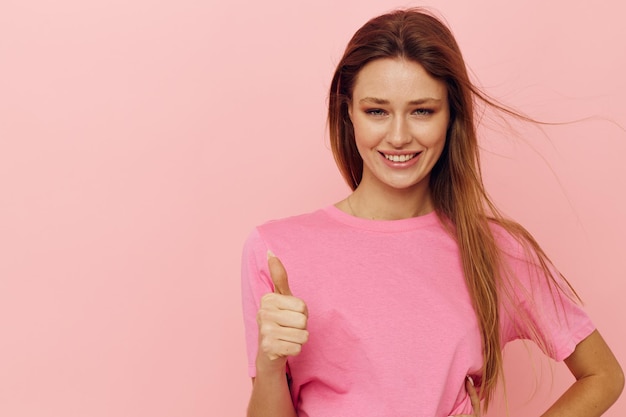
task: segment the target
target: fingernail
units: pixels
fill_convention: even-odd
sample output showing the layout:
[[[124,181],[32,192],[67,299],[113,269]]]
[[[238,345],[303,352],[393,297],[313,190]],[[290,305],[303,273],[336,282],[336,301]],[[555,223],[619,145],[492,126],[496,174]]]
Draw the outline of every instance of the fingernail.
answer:
[[[272,251],[268,249],[267,254],[267,259],[269,259],[273,257],[275,257],[275,255]]]
[[[466,376],[466,377],[472,386],[476,386],[474,384],[474,382],[471,376],[469,375]]]

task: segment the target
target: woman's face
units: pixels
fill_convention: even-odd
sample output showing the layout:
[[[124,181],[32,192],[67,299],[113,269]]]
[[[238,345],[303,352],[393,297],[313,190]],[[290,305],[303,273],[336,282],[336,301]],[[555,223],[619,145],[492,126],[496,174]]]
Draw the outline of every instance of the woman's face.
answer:
[[[385,58],[373,61],[364,66],[357,76],[348,110],[354,129],[356,145],[363,160],[363,176],[359,187],[375,185],[397,189],[427,188],[430,172],[440,156],[444,147],[449,120],[449,108],[445,83],[430,76],[420,64],[410,60]]]

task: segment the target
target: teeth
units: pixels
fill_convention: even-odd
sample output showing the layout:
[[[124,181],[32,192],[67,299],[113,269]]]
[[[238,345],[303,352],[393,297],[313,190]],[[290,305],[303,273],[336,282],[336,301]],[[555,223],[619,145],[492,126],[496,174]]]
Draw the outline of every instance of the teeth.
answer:
[[[403,155],[390,155],[384,154],[385,158],[393,162],[405,162],[415,157],[416,155],[417,154]]]

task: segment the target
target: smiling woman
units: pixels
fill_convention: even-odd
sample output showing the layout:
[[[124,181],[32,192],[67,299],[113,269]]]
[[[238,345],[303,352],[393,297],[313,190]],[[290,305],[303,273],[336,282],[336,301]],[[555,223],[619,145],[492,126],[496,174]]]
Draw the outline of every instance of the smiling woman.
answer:
[[[449,120],[449,109],[445,84],[429,75],[419,63],[410,60],[385,58],[373,61],[364,66],[359,73],[348,109],[350,120],[353,126],[356,146],[363,161],[363,171],[360,185],[346,201],[354,215],[356,209],[361,217],[375,218],[390,205],[388,199],[395,195],[400,204],[390,206],[397,212],[386,212],[386,219],[398,219],[417,216],[434,210],[428,184],[431,171],[443,151]],[[402,203],[407,197],[414,200],[413,204]]]
[[[254,380],[248,416],[321,416],[332,415],[385,416],[480,416],[490,403],[502,373],[502,347],[514,339],[532,339],[550,358],[565,362],[577,380],[543,416],[600,416],[623,391],[623,374],[616,359],[579,303],[575,292],[550,261],[533,237],[519,224],[502,216],[488,197],[482,182],[474,110],[476,99],[514,116],[514,112],[496,104],[471,84],[457,42],[444,24],[420,8],[392,12],[372,19],[355,33],[338,65],[331,84],[328,111],[331,143],[337,165],[353,192],[343,200],[315,212],[266,223],[253,230],[244,247],[242,290],[250,375]]]

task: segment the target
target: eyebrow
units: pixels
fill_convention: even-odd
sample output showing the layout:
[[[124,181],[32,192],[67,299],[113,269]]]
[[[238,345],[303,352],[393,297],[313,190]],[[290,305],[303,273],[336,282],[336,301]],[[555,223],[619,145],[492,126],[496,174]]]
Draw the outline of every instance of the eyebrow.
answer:
[[[439,103],[443,100],[435,98],[430,97],[426,97],[418,99],[409,101],[408,105],[419,105],[431,102]],[[358,102],[360,103],[367,102],[371,102],[375,104],[383,105],[387,105],[390,103],[389,100],[373,97],[365,97]]]

